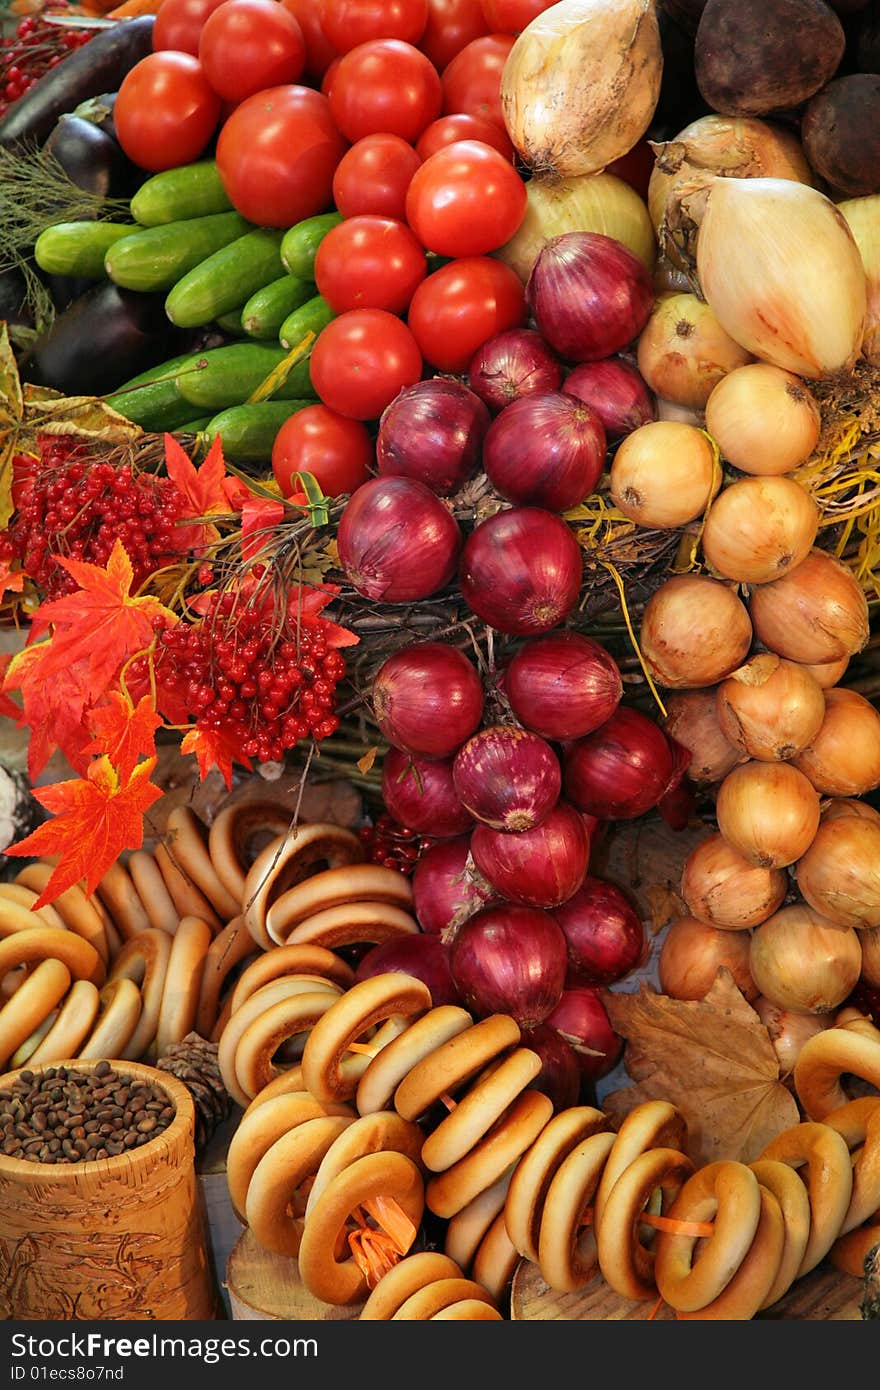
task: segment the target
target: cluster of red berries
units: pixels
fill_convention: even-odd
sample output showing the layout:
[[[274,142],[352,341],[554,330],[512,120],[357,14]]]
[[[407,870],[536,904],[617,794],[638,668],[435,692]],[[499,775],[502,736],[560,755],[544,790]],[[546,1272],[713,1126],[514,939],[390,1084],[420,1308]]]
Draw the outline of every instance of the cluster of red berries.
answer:
[[[237,751],[262,762],[282,760],[285,751],[310,736],[319,741],[335,733],[340,723],[334,711],[336,687],[347,669],[340,651],[328,647],[320,616],[297,624],[295,618],[286,618],[281,628],[260,607],[233,594],[218,592],[209,596],[208,610],[199,622],[157,626],[156,676],[160,686],[183,704],[200,728],[219,732],[232,741]]]
[[[28,16],[19,21],[15,32],[0,40],[0,117],[4,116],[10,106],[27,92],[43,74],[55,67],[71,52],[89,41],[97,31],[86,28],[66,28],[46,22],[44,15],[56,13],[63,14],[68,8],[67,0],[54,0],[41,14]]]
[[[76,581],[58,561],[59,556],[105,567],[117,538],[124,546],[134,569],[133,592],[151,574],[180,555],[182,548],[175,532],[185,502],[172,480],[147,473],[134,473],[130,466],[116,466],[106,461],[90,462],[87,448],[66,436],[40,438],[40,459],[19,455],[15,461],[15,514],[9,529],[13,555],[50,600],[77,590]]]
[[[361,841],[370,862],[397,870],[409,877],[413,873],[421,855],[434,841],[401,824],[387,812],[382,812],[373,824],[364,826],[359,833]]]

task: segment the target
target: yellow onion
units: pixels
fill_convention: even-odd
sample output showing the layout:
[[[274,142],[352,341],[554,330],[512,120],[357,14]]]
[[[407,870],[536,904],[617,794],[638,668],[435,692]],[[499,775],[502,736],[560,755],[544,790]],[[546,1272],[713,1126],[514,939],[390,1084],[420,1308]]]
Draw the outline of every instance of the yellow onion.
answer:
[[[681,882],[681,895],[693,917],[721,930],[740,931],[757,925],[778,909],[784,900],[789,879],[783,869],[759,867],[745,858],[718,832],[710,835],[692,850],[685,861]]]
[[[526,182],[526,211],[514,236],[493,254],[507,265],[526,283],[539,253],[552,237],[576,231],[602,234],[622,243],[642,261],[649,271],[653,270],[656,252],[656,243],[644,201],[628,183],[608,172],[563,179],[533,177]]]
[[[811,494],[801,485],[786,477],[745,477],[732,482],[722,491],[707,517],[701,538],[703,556],[711,570],[721,576],[741,583],[756,584],[771,582],[787,573],[805,559],[813,545],[819,527],[819,511]]]
[[[853,814],[822,821],[809,848],[797,863],[796,874],[799,891],[808,904],[835,924],[859,929],[880,927],[880,823]]]
[[[691,292],[691,280],[687,273],[663,255],[658,255],[655,262],[653,279],[654,289],[657,296],[678,294]]]
[[[838,684],[847,670],[851,657],[847,654],[835,660],[825,663],[803,663],[806,669],[814,678],[823,690],[828,689]]]
[[[811,665],[829,663],[858,652],[865,646],[869,636],[869,617],[866,597],[849,567],[826,551],[814,548],[801,563],[777,580],[756,586],[750,595],[750,613],[756,636],[770,650],[787,659]]]
[[[821,688],[805,667],[780,659],[769,652],[752,658],[718,686],[716,699],[720,728],[727,739],[745,755],[763,761],[781,761],[792,757],[806,747],[818,732],[825,717],[825,698]]]
[[[653,677],[665,686],[673,688],[699,688],[714,685],[742,664],[751,644],[752,631],[748,613],[732,587],[704,576],[687,574],[666,579],[651,597],[645,607],[640,628],[640,649]]]
[[[880,714],[865,697],[844,687],[835,687],[825,692],[826,714],[819,731],[794,760],[795,765],[820,793],[836,797],[858,797],[880,785]]]
[[[598,172],[631,150],[648,129],[659,96],[663,56],[654,0],[562,0],[534,18],[519,34],[505,62],[501,82],[501,104],[506,129],[517,152],[532,171],[566,177]]]
[[[658,976],[661,992],[673,998],[683,1000],[702,1000],[708,992],[722,967],[729,970],[735,983],[747,1000],[755,999],[757,991],[749,969],[750,938],[748,934],[718,930],[690,916],[684,916],[671,922],[665,933],[658,957]]]
[[[871,365],[880,367],[880,193],[843,201],[837,204],[838,210],[845,218],[860,252],[867,282],[867,309],[864,334],[862,344],[862,354]]]
[[[679,527],[701,515],[720,486],[721,474],[715,449],[705,432],[689,424],[666,421],[651,421],[630,432],[621,442],[612,461],[609,478],[611,500],[625,516],[643,526],[665,529]]]
[[[755,357],[814,380],[851,369],[860,350],[866,315],[866,279],[859,251],[845,219],[829,199],[810,186],[780,179],[721,179],[713,183],[697,240],[697,272],[702,292],[725,330]]]
[[[701,429],[704,427],[704,413],[658,398],[656,402],[656,415],[658,420],[689,424]]]
[[[715,688],[686,690],[672,693],[665,702],[667,712],[663,725],[667,734],[691,753],[691,759],[685,774],[696,783],[714,783],[721,780],[731,769],[744,759],[744,755],[723,734],[718,717]]]
[[[828,1014],[812,1014],[796,1013],[781,1007],[762,995],[751,1001],[752,1005],[768,1032],[779,1062],[781,1077],[786,1077],[792,1072],[801,1048],[808,1038],[836,1023]]]
[[[880,928],[872,928],[860,931],[859,939],[862,950],[862,960],[861,979],[869,985],[876,988],[880,986]]]
[[[733,370],[719,382],[710,395],[705,411],[706,427],[717,443],[723,457],[734,467],[750,475],[769,476],[786,474],[804,462],[812,453],[820,433],[821,413],[813,395],[798,376],[767,363],[751,363]]]
[[[637,359],[640,372],[650,388],[666,401],[695,410],[703,409],[714,387],[729,372],[750,362],[752,357],[723,330],[710,307],[691,293],[679,293],[659,298],[637,343]]]
[[[872,1017],[851,1005],[844,1005],[835,1015],[833,1021],[833,1027],[847,1029],[869,1038],[876,1044],[880,1044],[880,1031],[873,1022]],[[860,935],[860,945],[862,939]]]
[[[761,994],[778,1007],[800,1013],[827,1013],[837,1008],[848,996],[859,978],[862,953],[858,934],[853,929],[835,926],[802,902],[781,909],[752,932],[750,952],[750,971]]]
[[[880,825],[880,814],[868,803],[857,798],[834,798],[823,804],[821,812],[821,823],[827,823],[848,816],[860,817]]]
[[[729,843],[751,863],[771,868],[782,868],[797,861],[808,849],[818,828],[820,811],[818,794],[805,775],[788,763],[770,763],[753,760],[740,765],[727,775],[719,787],[716,803],[716,815],[719,829]]]

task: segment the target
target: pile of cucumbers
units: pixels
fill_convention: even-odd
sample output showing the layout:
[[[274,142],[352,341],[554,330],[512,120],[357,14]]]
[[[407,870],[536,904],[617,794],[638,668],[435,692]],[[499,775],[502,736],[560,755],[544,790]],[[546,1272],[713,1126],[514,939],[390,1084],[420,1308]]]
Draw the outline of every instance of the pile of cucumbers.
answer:
[[[342,219],[336,211],[313,216],[284,231],[254,226],[232,209],[213,160],[204,160],[148,177],[130,200],[131,222],[90,221],[59,223],[47,227],[35,242],[34,259],[46,274],[110,281],[124,291],[163,295],[169,323],[182,330],[214,325],[237,341],[171,359],[120,385],[106,400],[114,409],[149,432],[203,432],[210,441],[219,435],[226,457],[241,463],[269,461],[276,433],[290,414],[316,401],[307,358],[296,365],[266,399],[252,402],[251,398],[308,332],[318,335],[334,315],[314,286],[314,259],[322,237]]]

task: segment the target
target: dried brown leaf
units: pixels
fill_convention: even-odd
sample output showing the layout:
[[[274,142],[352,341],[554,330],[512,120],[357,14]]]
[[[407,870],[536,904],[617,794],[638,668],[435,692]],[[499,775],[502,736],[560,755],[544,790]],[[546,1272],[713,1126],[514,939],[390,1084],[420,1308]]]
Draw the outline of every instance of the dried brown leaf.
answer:
[[[608,1095],[602,1105],[616,1123],[645,1100],[665,1099],[678,1106],[689,1124],[689,1155],[701,1165],[718,1159],[755,1160],[772,1139],[799,1120],[798,1104],[779,1079],[778,1061],[767,1030],[735,984],[729,971],[723,967],[703,1001],[678,1001],[642,985],[638,993],[605,991],[604,998],[614,1030],[626,1040],[625,1066],[635,1085]]]
[[[667,925],[673,920],[686,914],[687,908],[677,893],[666,885],[655,885],[648,888],[645,893],[649,907],[651,920],[650,926],[652,936],[656,936]]]

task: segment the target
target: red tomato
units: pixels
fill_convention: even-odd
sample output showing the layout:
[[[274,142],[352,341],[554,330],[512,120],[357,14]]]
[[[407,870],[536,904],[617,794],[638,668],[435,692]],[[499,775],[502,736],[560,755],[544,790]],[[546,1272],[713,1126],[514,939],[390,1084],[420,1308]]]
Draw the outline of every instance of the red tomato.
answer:
[[[400,40],[376,40],[361,45],[342,56],[334,77],[329,98],[333,116],[339,129],[348,141],[354,142],[369,134],[394,133],[413,144],[427,125],[439,116],[442,102],[442,90],[439,75],[426,56],[413,46]]]
[[[443,102],[443,113],[465,112],[482,116],[505,128],[500,96],[501,77],[507,57],[515,41],[513,35],[491,34],[472,41],[454,57],[442,72]]]
[[[365,137],[353,145],[342,158],[334,174],[332,191],[336,209],[346,218],[361,214],[369,214],[405,220],[406,192],[413,175],[420,165],[420,156],[407,141],[396,135],[379,133]]]
[[[527,320],[524,287],[516,274],[500,261],[487,257],[466,257],[452,261],[426,278],[416,291],[410,305],[407,321],[421,353],[425,360],[441,371],[460,373],[465,371],[476,349],[497,333],[522,325]]]
[[[319,334],[311,353],[310,372],[312,383],[322,402],[338,413],[357,420],[377,420],[399,391],[419,380],[422,372],[422,358],[413,333],[398,317],[381,309],[358,309],[346,312],[331,321]]]
[[[406,218],[412,230],[427,249],[443,256],[454,257],[481,256],[500,247],[515,234],[525,213],[527,203],[526,186],[514,166],[492,147],[474,140],[464,140],[447,146],[428,158],[413,175],[406,199]]]
[[[455,55],[474,39],[490,32],[479,0],[428,0],[428,21],[419,46],[439,71],[443,70]]]
[[[375,308],[403,314],[415,290],[427,274],[427,260],[423,249],[412,230],[402,222],[389,218],[366,215],[349,218],[333,228],[320,242],[315,260],[314,277],[317,289],[336,314],[356,308]]]
[[[549,8],[557,0],[481,0],[482,8],[489,30],[494,33],[518,34],[540,14]]]
[[[221,100],[210,85],[197,58],[188,53],[162,51],[146,56],[129,71],[120,85],[114,108],[114,125],[119,143],[130,160],[143,169],[158,172],[194,161],[203,153],[215,130],[221,112]]]
[[[514,161],[514,150],[506,131],[492,120],[462,112],[440,117],[423,131],[416,145],[416,152],[423,161],[443,147],[461,140],[477,140],[498,150],[509,161]]]
[[[360,421],[341,415],[319,403],[299,410],[282,425],[274,441],[271,459],[272,470],[284,497],[290,497],[297,490],[296,475],[302,471],[313,475],[326,496],[333,497],[353,492],[370,478],[369,468],[374,464],[374,449],[369,431]]]
[[[199,60],[214,90],[227,101],[238,103],[257,92],[286,83],[296,83],[305,69],[306,47],[301,28],[295,17],[275,0],[226,0],[205,22],[199,44]]]
[[[172,50],[197,56],[201,30],[207,18],[224,0],[164,0],[155,18],[152,34],[152,51]]]
[[[306,62],[305,73],[314,83],[318,83],[332,60],[337,54],[324,33],[321,20],[322,0],[281,0],[283,7],[295,16],[300,25],[306,45]]]
[[[227,119],[217,141],[216,160],[222,183],[234,207],[247,219],[261,226],[288,228],[305,218],[326,210],[332,202],[332,176],[347,146],[334,125],[327,98],[312,89],[297,85],[282,85],[253,95],[240,104]]]
[[[320,86],[320,90],[325,96],[329,97],[332,84],[341,61],[342,55],[335,55],[328,65],[321,79]]]
[[[362,43],[385,38],[398,39],[417,45],[424,31],[428,15],[428,0],[323,0],[322,27],[328,39],[340,53],[347,52]]]

